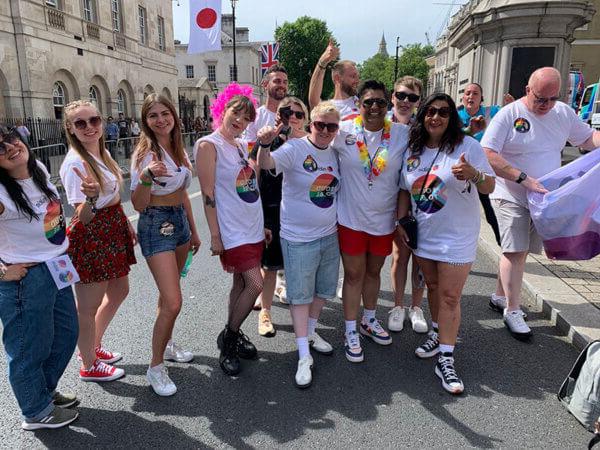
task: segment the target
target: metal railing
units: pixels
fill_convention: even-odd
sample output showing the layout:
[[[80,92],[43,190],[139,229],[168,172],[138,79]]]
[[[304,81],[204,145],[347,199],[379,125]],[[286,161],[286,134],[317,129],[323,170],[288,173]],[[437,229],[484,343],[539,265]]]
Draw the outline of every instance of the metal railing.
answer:
[[[59,171],[67,153],[67,148],[65,144],[60,143],[58,144],[54,144],[36,147],[31,148],[37,159],[41,161],[46,167],[50,175],[50,179],[54,184],[58,184],[60,181]]]

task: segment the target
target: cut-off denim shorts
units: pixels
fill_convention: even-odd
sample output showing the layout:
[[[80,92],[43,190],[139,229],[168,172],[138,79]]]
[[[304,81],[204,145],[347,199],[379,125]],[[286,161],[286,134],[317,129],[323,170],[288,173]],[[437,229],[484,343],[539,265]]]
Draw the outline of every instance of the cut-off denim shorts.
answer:
[[[148,258],[158,253],[169,251],[175,251],[176,248],[190,241],[191,237],[190,229],[185,209],[182,204],[177,206],[151,206],[144,209],[140,215],[138,223],[138,238],[143,256]]]
[[[290,304],[295,305],[308,304],[312,302],[314,296],[326,299],[331,299],[335,298],[339,274],[340,256],[337,231],[330,235],[308,242],[293,242],[280,238],[285,269],[287,299]]]

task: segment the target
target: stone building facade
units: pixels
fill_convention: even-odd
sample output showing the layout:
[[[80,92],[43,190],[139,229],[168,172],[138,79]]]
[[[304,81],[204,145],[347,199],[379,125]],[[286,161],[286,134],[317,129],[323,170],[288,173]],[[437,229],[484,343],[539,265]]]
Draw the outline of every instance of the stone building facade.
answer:
[[[147,94],[153,92],[163,93],[175,101],[177,94],[177,75],[173,37],[172,1],[160,0],[5,0],[0,2],[0,117],[24,117],[61,118],[63,106],[73,100],[82,98],[94,100],[104,117],[122,112],[128,117],[139,116],[142,102]]]
[[[501,104],[504,93],[509,92],[515,97],[523,96],[530,72],[542,66],[555,66],[563,75],[563,79],[567,79],[571,63],[572,44],[579,29],[590,23],[596,11],[592,2],[584,0],[470,0],[452,18],[446,30],[436,43],[435,64],[430,73],[428,92],[444,91],[457,100],[468,83],[477,82],[482,85],[487,104]],[[563,95],[567,94],[568,86],[563,85]]]
[[[585,84],[598,83],[600,79],[600,0],[592,0],[591,2],[594,6],[597,12],[589,23],[575,30],[574,35],[575,40],[572,42],[571,59],[571,67],[579,70],[583,73]]]

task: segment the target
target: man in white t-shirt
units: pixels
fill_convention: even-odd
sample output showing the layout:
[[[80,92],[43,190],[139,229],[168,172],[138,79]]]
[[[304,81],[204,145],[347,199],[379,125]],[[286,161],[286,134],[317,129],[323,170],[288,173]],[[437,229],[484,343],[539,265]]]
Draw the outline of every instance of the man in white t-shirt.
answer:
[[[497,176],[496,190],[489,196],[494,202],[500,230],[502,253],[499,265],[497,288],[490,301],[490,308],[503,312],[505,324],[514,337],[525,340],[531,336],[531,331],[524,320],[524,314],[520,308],[520,295],[526,258],[529,252],[541,253],[542,242],[531,221],[527,200],[527,191],[548,192],[537,179],[561,166],[561,152],[567,140],[573,144],[589,150],[600,147],[600,132],[592,130],[588,125],[581,121],[569,106],[559,101],[561,86],[560,73],[554,68],[546,67],[536,70],[530,77],[524,97],[504,107],[495,115],[482,138],[481,143]]]
[[[360,80],[358,71],[354,62],[347,60],[342,60],[335,63],[332,68],[332,78],[334,85],[334,95],[332,101],[340,113],[341,121],[353,119],[359,115],[360,111],[357,102],[356,94]],[[310,82],[309,89],[309,108],[312,109],[321,101],[321,96],[324,78],[327,67],[330,63],[339,57],[340,51],[331,39],[326,49],[319,59],[313,71]]]

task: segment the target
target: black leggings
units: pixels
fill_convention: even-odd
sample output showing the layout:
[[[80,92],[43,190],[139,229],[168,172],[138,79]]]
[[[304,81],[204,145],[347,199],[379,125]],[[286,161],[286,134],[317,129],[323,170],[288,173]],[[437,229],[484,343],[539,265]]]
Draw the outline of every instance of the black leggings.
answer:
[[[488,194],[483,194],[479,192],[479,197],[481,204],[483,207],[487,223],[490,225],[494,233],[496,241],[499,246],[501,245],[501,240],[498,222],[493,208],[490,201]]]

